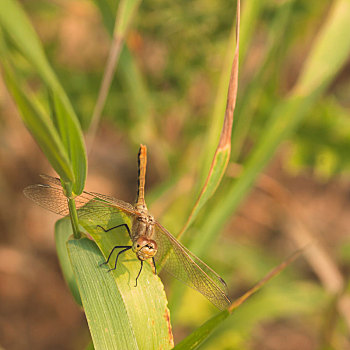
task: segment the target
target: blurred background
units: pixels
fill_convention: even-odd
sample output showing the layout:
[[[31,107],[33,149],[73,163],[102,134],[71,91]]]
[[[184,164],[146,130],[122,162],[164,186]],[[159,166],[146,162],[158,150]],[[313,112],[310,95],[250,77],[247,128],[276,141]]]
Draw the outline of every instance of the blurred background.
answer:
[[[244,0],[242,4],[240,47],[240,65],[238,97],[234,123],[231,160],[221,186],[184,237],[184,242],[227,281],[231,298],[238,297],[299,247],[313,241],[306,254],[239,308],[206,342],[202,349],[308,349],[350,349],[350,303],[346,294],[350,264],[350,181],[350,62],[346,53],[332,51],[334,42],[329,42],[329,67],[335,67],[319,88],[307,88],[304,62],[309,62],[308,71],[316,80],[325,68],[308,59],[337,1],[317,0],[270,0],[264,1]],[[227,67],[231,66],[236,2],[227,0],[200,0],[191,1],[149,0],[141,3],[130,27],[94,141],[89,145],[87,189],[111,195],[132,203],[136,195],[137,151],[140,143],[147,144],[149,157],[146,190],[146,199],[153,215],[175,235],[180,231],[197,197],[215,150],[218,133],[212,137],[213,126],[222,124],[224,113],[218,101],[227,99]],[[83,349],[90,341],[84,314],[74,302],[62,277],[56,255],[53,231],[57,216],[45,211],[25,198],[22,191],[25,186],[39,182],[41,173],[54,175],[48,162],[23,124],[2,79],[0,85],[0,345],[6,349]],[[88,132],[110,45],[117,1],[62,0],[21,1],[44,46],[49,60],[70,98],[84,130]],[[164,276],[176,343],[217,312],[206,299]],[[221,208],[232,188],[263,138],[274,143],[261,159],[269,164],[258,177],[258,166],[248,191],[239,188],[236,202]],[[26,76],[31,88],[41,97],[47,93],[26,61],[19,56],[17,63]],[[279,141],[280,129],[272,129],[272,115],[289,116],[290,127]],[[337,33],[339,47],[347,42],[349,27]],[[306,103],[291,101],[294,96],[306,98]],[[205,231],[219,217],[220,224]],[[209,140],[214,140],[214,147],[206,148]],[[332,55],[344,58],[341,64]],[[208,149],[203,160],[198,156]]]

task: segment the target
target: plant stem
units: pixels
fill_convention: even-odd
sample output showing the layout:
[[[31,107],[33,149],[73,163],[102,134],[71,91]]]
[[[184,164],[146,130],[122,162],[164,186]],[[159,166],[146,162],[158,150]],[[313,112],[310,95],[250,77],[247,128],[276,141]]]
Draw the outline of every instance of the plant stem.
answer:
[[[75,204],[75,200],[72,198],[68,198],[68,204],[70,216],[71,224],[72,224],[73,234],[75,239],[79,239],[81,238],[81,234],[79,229],[78,218],[77,212]]]

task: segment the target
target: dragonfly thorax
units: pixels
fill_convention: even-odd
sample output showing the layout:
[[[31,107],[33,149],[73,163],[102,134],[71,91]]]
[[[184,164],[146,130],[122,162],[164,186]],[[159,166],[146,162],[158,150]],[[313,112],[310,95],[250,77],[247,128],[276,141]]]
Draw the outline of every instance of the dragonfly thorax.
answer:
[[[154,217],[150,215],[146,212],[141,212],[140,214],[134,217],[132,227],[132,240],[135,241],[140,237],[145,237],[150,239],[153,237],[154,233],[154,229],[155,221]]]
[[[132,248],[135,253],[140,260],[146,260],[151,258],[154,257],[157,252],[157,244],[155,241],[144,236],[141,236],[134,242]]]

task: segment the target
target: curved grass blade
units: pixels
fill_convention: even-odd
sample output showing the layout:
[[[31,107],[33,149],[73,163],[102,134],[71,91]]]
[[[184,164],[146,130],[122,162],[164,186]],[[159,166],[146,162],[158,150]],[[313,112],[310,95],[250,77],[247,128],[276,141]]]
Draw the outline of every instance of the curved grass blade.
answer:
[[[198,348],[212,333],[217,327],[221,325],[223,321],[227,318],[245,301],[252,295],[257,292],[260,288],[277,275],[282,271],[296,259],[305,251],[305,248],[296,251],[287,259],[271,271],[262,279],[254,286],[245,293],[240,297],[233,302],[228,309],[222,311],[210,319],[177,345],[176,345],[174,349],[179,350],[185,349],[190,350]]]
[[[57,118],[54,122],[55,126],[59,126],[57,130],[62,139],[67,154],[71,162],[71,166],[73,170],[74,176],[70,181],[73,181],[73,190],[75,194],[80,194],[84,186],[86,175],[86,155],[83,138],[79,123],[74,111],[65,92],[46,58],[43,48],[31,24],[23,10],[17,1],[13,0],[2,0],[0,15],[0,24],[9,38],[11,38],[16,47],[23,55],[35,68],[37,72],[56,97],[57,114]],[[67,176],[58,172],[61,177],[66,180]],[[42,128],[41,133],[45,133],[45,128]]]
[[[118,245],[126,246],[130,245],[130,239],[124,227],[117,228],[105,233],[97,224],[106,229],[125,223],[130,224],[130,219],[121,212],[117,213],[111,208],[109,216],[105,211],[103,216],[97,217],[95,223],[90,219],[81,218],[80,223],[94,239],[103,255],[96,256],[94,268],[97,272],[86,271],[86,274],[102,274],[106,280],[102,284],[96,283],[92,275],[91,284],[98,289],[107,284],[109,289],[110,298],[117,300],[117,304],[107,310],[100,310],[104,315],[108,315],[112,311],[112,315],[108,316],[114,319],[119,317],[119,313],[123,313],[123,317],[127,316],[126,328],[130,326],[136,342],[134,349],[168,349],[173,347],[173,340],[169,318],[169,314],[163,286],[158,277],[154,274],[150,265],[145,263],[136,288],[135,281],[140,269],[140,262],[132,251],[128,251],[120,255],[116,270],[107,273],[108,267],[113,269],[116,256],[109,262],[109,266],[97,267],[106,260],[113,248]],[[94,323],[90,322],[87,308],[93,308],[96,296],[89,296],[86,302],[79,284],[81,295],[96,349],[100,349],[94,337],[93,327],[100,327]],[[94,201],[87,204],[92,212],[98,203]],[[108,334],[103,334],[104,338],[112,336],[109,331]],[[90,280],[90,275],[83,278]],[[97,291],[93,293],[101,293]]]
[[[238,207],[249,191],[260,173],[268,163],[281,143],[296,129],[311,107],[318,99],[346,61],[350,52],[350,38],[347,34],[350,20],[350,2],[345,0],[338,0],[334,5],[312,48],[301,75],[289,96],[275,107],[260,139],[257,143],[241,175],[228,189],[225,196],[221,201],[220,207],[213,207],[198,231],[201,233],[201,239],[196,241],[191,249],[195,254],[200,255],[215,237],[228,219]],[[314,67],[317,67],[317,78],[310,75],[310,70],[316,74]]]
[[[240,0],[237,1],[236,20],[236,45],[230,78],[224,122],[221,133],[220,139],[205,183],[193,208],[186,223],[177,237],[180,238],[196,217],[203,206],[215,192],[220,183],[226,169],[230,157],[231,147],[231,140],[233,117],[236,101],[238,85],[239,52],[239,37],[240,15]]]
[[[8,88],[15,101],[21,116],[25,124],[39,145],[41,149],[55,170],[65,182],[73,181],[74,177],[72,167],[65,149],[59,136],[50,118],[45,114],[44,110],[35,100],[22,86],[19,86],[20,80],[15,74],[8,62],[2,57],[2,65],[3,67],[5,80]]]
[[[64,218],[57,221],[55,225],[55,240],[57,253],[62,272],[65,280],[74,298],[78,305],[82,306],[82,302],[80,296],[79,291],[74,275],[68,253],[67,248],[67,242],[73,234],[71,223],[68,218]]]

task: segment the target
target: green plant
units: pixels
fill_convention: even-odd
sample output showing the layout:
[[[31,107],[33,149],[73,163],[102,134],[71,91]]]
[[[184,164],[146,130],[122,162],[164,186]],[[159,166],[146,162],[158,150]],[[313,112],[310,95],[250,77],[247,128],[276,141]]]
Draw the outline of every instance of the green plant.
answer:
[[[313,106],[317,103],[348,57],[350,49],[350,40],[346,34],[350,10],[349,1],[335,1],[316,39],[300,75],[288,94],[277,98],[273,93],[267,94],[268,89],[273,90],[278,83],[270,82],[265,91],[261,91],[266,77],[276,63],[273,61],[274,53],[288,45],[288,37],[280,47],[282,32],[287,34],[291,16],[299,12],[293,8],[297,2],[289,1],[264,7],[257,1],[249,2],[242,20],[243,46],[241,60],[246,57],[248,43],[260,13],[273,17],[267,48],[258,64],[255,80],[242,88],[242,102],[235,116],[233,141],[233,161],[240,159],[244,169],[236,181],[222,176],[229,160],[230,136],[215,158],[221,160],[212,166],[207,188],[204,184],[220,135],[226,101],[226,91],[230,74],[233,50],[229,49],[227,63],[224,67],[210,126],[193,135],[193,143],[179,144],[179,149],[184,150],[182,159],[175,162],[173,181],[157,189],[152,194],[153,201],[168,196],[189,169],[203,181],[182,196],[176,197],[164,220],[172,232],[181,232],[183,240],[190,244],[191,250],[202,256],[209,253],[223,226],[245,197],[280,144],[294,132]],[[7,0],[1,5],[0,22],[2,32],[1,61],[7,85],[27,126],[61,179],[68,196],[79,195],[83,189],[86,175],[86,155],[80,124],[89,126],[92,118],[77,117],[67,96],[73,95],[74,91],[67,92],[61,85],[45,55],[43,49],[22,9],[15,1]],[[73,200],[70,200],[72,226],[64,219],[57,222],[56,229],[57,249],[66,279],[77,301],[82,298],[94,342],[95,348],[151,348],[170,347],[172,338],[169,334],[169,324],[165,297],[161,283],[148,268],[145,278],[152,282],[153,289],[128,289],[124,281],[109,278],[102,269],[95,268],[104,259],[99,250],[89,239],[70,240],[70,235],[80,238],[80,231]],[[134,143],[139,143],[138,136],[141,132],[146,144],[167,144],[156,126],[160,122],[152,118],[152,111],[164,112],[154,89],[147,90],[132,53],[125,47],[120,54],[120,74],[130,95],[130,105],[136,106],[129,116],[131,123],[124,122],[125,132]],[[121,1],[116,17],[110,1],[97,1],[105,24],[120,49],[132,14],[139,5],[138,1]],[[227,310],[213,317],[176,348],[194,348],[202,344],[213,330],[219,328],[213,339],[217,340],[235,327],[236,318]],[[307,287],[300,285],[292,296],[276,288],[268,294],[261,310],[265,310],[265,315],[289,313],[292,309],[266,311],[270,296],[291,298]],[[312,300],[295,302],[299,309],[309,301],[311,310],[323,303],[323,294],[314,286],[308,291],[316,297]],[[179,79],[179,96],[163,94],[166,102],[173,106],[180,101],[188,83],[185,78]],[[29,93],[25,85],[27,71],[41,81],[38,91]],[[98,244],[105,257],[116,242],[105,235]],[[149,306],[164,313],[154,313],[155,337],[148,336],[154,328],[149,323]],[[170,305],[175,305],[184,292],[182,287],[175,286]],[[96,126],[104,104],[102,97],[100,105],[95,111],[92,124]],[[118,54],[111,55],[110,65],[106,75],[111,78]],[[180,64],[164,78],[170,80],[185,68]],[[243,151],[246,140],[258,138],[249,153]],[[196,199],[200,197],[192,212],[192,203],[184,202],[184,197]],[[122,110],[120,102],[109,105],[106,109]],[[158,3],[160,12],[166,18],[167,6]],[[112,321],[108,334],[104,334],[102,325]],[[274,264],[262,256],[260,261],[265,261],[264,270]],[[168,21],[150,23],[155,27],[165,27]],[[115,17],[127,25],[113,27]],[[140,27],[147,29],[151,25],[140,19]],[[181,320],[181,311],[175,310],[174,320]],[[157,300],[157,305],[144,304],[143,300]],[[181,231],[180,226],[187,216],[191,218]],[[129,263],[130,274],[136,274],[135,266]],[[195,127],[190,122],[185,128],[188,133]],[[189,59],[194,66],[196,60],[191,52]],[[254,129],[259,123],[264,126],[263,131]],[[252,323],[246,322],[245,333],[251,328]],[[240,322],[249,317],[242,312]],[[200,160],[193,165],[193,154]],[[199,147],[203,139],[207,140],[204,147]],[[71,264],[66,249],[67,239]],[[224,183],[215,192],[222,178]],[[24,69],[19,62],[25,58]],[[158,81],[151,81],[152,89]],[[234,42],[232,33],[229,47]],[[93,141],[94,126],[90,134]],[[229,122],[226,130],[232,130]],[[255,321],[264,317],[256,316]],[[259,118],[251,117],[259,113]]]

